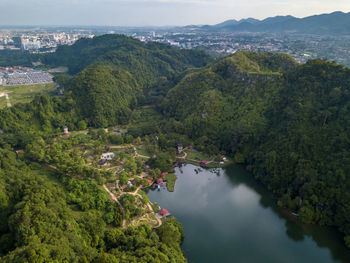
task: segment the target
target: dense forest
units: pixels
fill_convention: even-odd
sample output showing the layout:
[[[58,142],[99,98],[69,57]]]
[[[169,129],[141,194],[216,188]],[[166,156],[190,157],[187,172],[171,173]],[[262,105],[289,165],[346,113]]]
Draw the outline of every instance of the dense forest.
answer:
[[[41,57],[42,62],[49,65],[60,66],[65,66],[69,67],[69,72],[75,74],[81,71],[89,65],[98,62],[109,62],[118,66],[122,69],[126,69],[138,76],[143,75],[146,81],[152,81],[152,77],[145,75],[148,72],[157,76],[166,76],[174,72],[178,72],[183,70],[189,66],[199,67],[204,65],[207,61],[212,60],[210,56],[201,51],[175,49],[167,45],[152,42],[148,43],[144,43],[135,39],[121,35],[102,35],[91,39],[87,38],[83,38],[79,40],[72,46],[60,46],[56,52],[51,54],[46,54]],[[142,75],[141,69],[145,72]]]
[[[71,87],[72,96],[80,113],[83,118],[88,119],[91,124],[98,127],[106,127],[111,126],[117,123],[124,124],[128,122],[133,109],[137,103],[136,95],[142,93],[142,90],[136,81],[130,73],[110,66],[96,65],[91,65],[83,71],[76,77],[72,81]]]
[[[0,220],[0,250],[1,262],[160,262],[185,262],[179,246],[183,236],[183,230],[177,221],[170,220],[155,231],[149,226],[145,225],[134,228],[130,227],[125,230],[120,229],[120,216],[121,212],[101,189],[95,181],[79,180],[65,176],[49,169],[45,169],[38,163],[33,162],[29,165],[23,160],[17,158],[15,153],[2,144],[0,155],[1,166],[0,175]]]
[[[79,73],[91,64],[100,64],[114,66],[121,70],[129,72],[137,82],[139,86],[143,88],[144,93],[148,95],[148,102],[155,100],[159,101],[165,96],[167,91],[176,80],[176,76],[185,70],[194,67],[201,67],[213,60],[209,55],[202,51],[174,49],[167,45],[156,43],[144,43],[134,39],[121,35],[104,35],[89,39],[81,39],[72,46],[60,46],[55,53],[42,55],[40,58],[44,64],[54,66],[66,66],[69,70],[69,74],[73,75]],[[138,101],[142,104],[142,99]]]
[[[30,55],[29,52],[23,52],[19,50],[0,50],[0,66],[4,67],[11,66],[19,66],[17,65],[26,66],[32,66],[32,61],[35,60],[34,56]]]
[[[299,214],[301,222],[337,227],[345,235],[345,242],[350,248],[350,195],[347,190],[350,186],[350,118],[350,69],[325,60],[313,60],[301,65],[285,54],[241,51],[215,61],[203,52],[173,49],[165,45],[150,43],[146,44],[124,36],[107,35],[90,39],[82,39],[72,46],[61,46],[56,53],[41,56],[41,61],[50,67],[65,66],[69,67],[69,75],[57,77],[57,81],[66,89],[63,97],[38,96],[30,103],[17,105],[0,111],[1,170],[0,175],[0,257],[3,262],[51,262],[55,260],[61,262],[185,262],[180,246],[184,233],[178,222],[171,220],[155,231],[146,225],[124,230],[120,229],[120,212],[101,189],[96,175],[81,180],[64,176],[65,172],[88,173],[77,165],[79,157],[60,153],[68,145],[59,145],[55,148],[53,139],[65,125],[71,130],[83,130],[89,127],[104,128],[128,124],[130,140],[139,136],[146,141],[157,136],[157,157],[149,159],[149,165],[162,170],[171,169],[174,146],[178,143],[193,145],[199,150],[214,154],[230,154],[236,163],[244,164],[274,195],[279,205]],[[61,165],[60,172],[50,170],[46,164]],[[25,155],[17,156],[14,149],[25,149]],[[88,200],[88,207],[81,199]],[[122,200],[128,205],[131,200]]]
[[[302,222],[336,226],[347,235],[344,240],[350,247],[350,196],[347,190],[350,186],[349,120],[350,70],[334,63],[323,60],[312,60],[303,65],[298,65],[290,58],[285,55],[264,53],[239,52],[231,57],[224,58],[197,72],[187,75],[177,86],[170,90],[161,107],[165,113],[181,122],[184,133],[194,140],[205,142],[205,149],[212,151],[224,150],[233,155],[236,162],[246,164],[248,169],[273,192],[280,205],[298,213]]]

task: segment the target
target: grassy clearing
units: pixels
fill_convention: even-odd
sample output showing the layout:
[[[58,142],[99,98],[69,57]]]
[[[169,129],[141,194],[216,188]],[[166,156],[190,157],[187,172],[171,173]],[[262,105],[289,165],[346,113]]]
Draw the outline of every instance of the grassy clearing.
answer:
[[[52,94],[54,93],[56,89],[54,83],[50,83],[48,84],[44,84],[24,85],[4,86],[0,86],[0,93],[6,93],[9,95],[9,99],[12,106],[18,103],[25,103],[29,102],[37,95],[48,94]],[[7,101],[6,101],[5,97],[1,97],[0,100],[0,109],[6,107],[7,105]]]
[[[186,150],[187,155],[186,159],[189,159],[201,161],[205,160],[209,161],[211,158],[210,156],[205,153],[197,151],[188,150],[187,152]]]
[[[175,182],[177,178],[175,174],[167,174],[165,178],[167,180],[166,187],[167,185],[167,189],[169,192],[173,192],[175,187]]]
[[[137,153],[141,155],[147,156],[151,156],[150,155],[146,149],[146,146],[142,145],[140,146],[138,146],[137,149]]]
[[[6,106],[7,105],[7,101],[5,97],[6,96],[2,96],[1,98],[0,96],[0,108],[2,108]],[[1,90],[0,92],[1,94]]]

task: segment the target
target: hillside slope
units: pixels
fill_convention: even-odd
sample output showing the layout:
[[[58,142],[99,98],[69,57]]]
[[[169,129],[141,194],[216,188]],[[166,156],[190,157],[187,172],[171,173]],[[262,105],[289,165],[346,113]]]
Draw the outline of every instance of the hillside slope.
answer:
[[[348,192],[350,185],[350,116],[350,70],[334,63],[323,60],[310,61],[304,65],[298,65],[287,56],[274,54],[241,52],[232,56],[227,57],[197,72],[187,75],[177,86],[170,90],[163,104],[163,110],[171,117],[181,122],[183,126],[183,131],[206,150],[215,153],[220,149],[233,154],[236,162],[246,164],[248,169],[272,191],[278,199],[278,204],[298,213],[302,222],[336,226],[346,235],[345,240],[350,247],[350,196]]]
[[[122,211],[109,197],[107,193],[94,181],[86,179],[77,179],[63,175],[58,172],[35,163],[31,163],[28,159],[18,158],[12,149],[4,149],[4,141],[0,138],[0,203],[0,261],[5,263],[20,262],[70,262],[74,263],[87,262],[154,262],[186,262],[180,247],[182,226],[172,218],[155,231],[147,224],[129,228],[125,230],[121,226]],[[65,145],[56,142],[54,153],[60,156],[64,153],[56,148],[67,149],[67,140]]]
[[[182,80],[177,86],[170,90],[162,106],[164,112],[168,115],[182,121],[185,126],[186,133],[192,137],[198,137],[211,135],[210,138],[219,148],[224,147],[231,151],[236,151],[227,147],[233,143],[228,140],[230,132],[236,128],[245,133],[255,134],[266,125],[267,121],[264,112],[268,105],[272,103],[275,98],[279,88],[282,84],[282,73],[296,67],[296,62],[289,55],[270,53],[261,53],[242,51],[233,55],[223,58],[203,69],[187,75]]]
[[[69,73],[74,74],[78,73],[88,66],[97,63],[110,64],[133,74],[136,80],[144,87],[154,85],[159,77],[164,76],[168,78],[172,78],[174,74],[178,73],[184,70],[188,67],[201,67],[211,60],[211,57],[202,51],[186,50],[179,50],[163,44],[153,43],[144,43],[138,40],[122,35],[103,35],[88,39],[81,39],[71,46],[60,46],[55,53],[44,55],[41,59],[44,63],[54,66],[65,66],[69,68]]]
[[[137,103],[137,93],[142,93],[141,89],[131,74],[125,71],[110,66],[96,65],[91,65],[75,77],[72,81],[70,88],[77,107],[78,111],[83,118],[90,120],[91,125],[99,127],[106,127],[117,124],[125,124],[128,120],[133,108]]]

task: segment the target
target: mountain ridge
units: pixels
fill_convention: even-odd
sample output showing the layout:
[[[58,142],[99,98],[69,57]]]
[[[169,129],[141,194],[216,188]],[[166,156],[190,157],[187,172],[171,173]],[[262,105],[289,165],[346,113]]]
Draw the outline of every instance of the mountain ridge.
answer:
[[[334,35],[345,34],[350,34],[350,12],[348,13],[337,11],[333,13],[314,15],[302,18],[298,18],[290,15],[269,17],[262,20],[259,20],[252,18],[237,20],[227,20],[221,23],[214,25],[206,25],[198,28],[202,30],[229,32],[261,32],[282,33],[287,32],[309,34],[330,34]]]

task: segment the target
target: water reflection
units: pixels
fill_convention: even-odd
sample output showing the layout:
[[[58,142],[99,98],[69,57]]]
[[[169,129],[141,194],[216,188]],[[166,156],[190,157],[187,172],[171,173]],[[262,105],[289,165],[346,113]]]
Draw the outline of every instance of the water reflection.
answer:
[[[147,193],[150,199],[157,202],[163,207],[167,208],[183,224],[186,236],[183,248],[190,262],[200,263],[211,262],[325,262],[347,262],[350,257],[350,251],[346,249],[342,241],[342,237],[333,229],[302,225],[288,217],[285,213],[276,207],[271,196],[262,185],[258,184],[250,174],[240,167],[231,167],[224,170],[219,169],[213,170],[199,170],[197,166],[187,165],[177,170],[178,179],[175,186],[175,192],[171,193],[164,190]]]
[[[296,242],[301,242],[305,240],[305,237],[309,237],[316,242],[317,246],[321,248],[327,248],[331,251],[332,257],[334,260],[342,262],[350,262],[350,252],[343,243],[343,239],[342,234],[335,229],[328,227],[323,227],[303,224],[296,219],[290,217],[282,210],[278,208],[272,198],[272,196],[264,187],[264,186],[256,182],[252,175],[244,171],[242,167],[233,166],[226,169],[226,172],[233,184],[244,184],[255,190],[261,197],[259,202],[263,207],[272,209],[278,217],[285,220],[286,233],[289,238]]]

